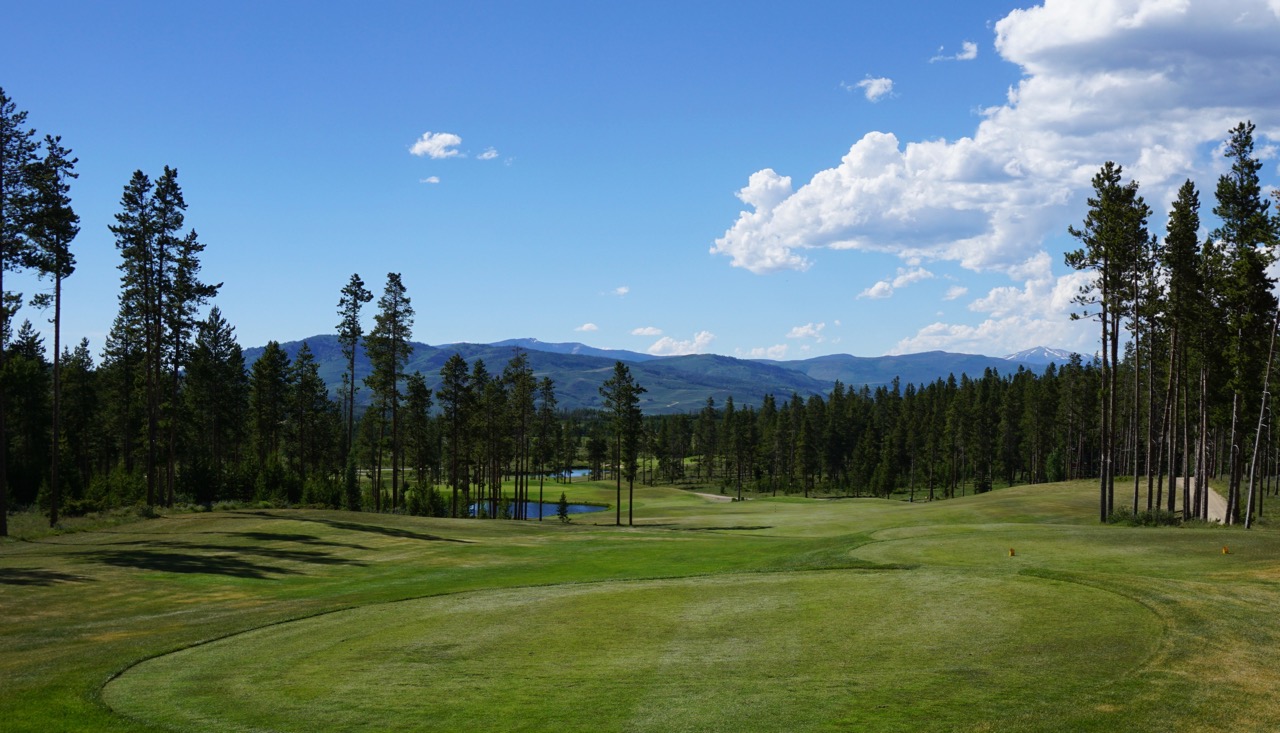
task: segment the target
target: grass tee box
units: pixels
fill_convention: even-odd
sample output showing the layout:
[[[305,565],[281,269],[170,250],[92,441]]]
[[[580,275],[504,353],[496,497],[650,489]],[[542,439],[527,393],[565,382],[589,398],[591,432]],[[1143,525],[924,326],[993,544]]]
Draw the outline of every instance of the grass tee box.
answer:
[[[724,730],[1015,731],[1276,730],[1280,712],[1269,691],[1279,682],[1277,605],[1280,539],[1269,530],[1119,528],[1094,525],[1091,484],[1019,488],[927,505],[873,500],[716,502],[668,488],[637,491],[635,528],[611,527],[612,512],[576,517],[574,523],[444,520],[317,511],[255,510],[174,516],[0,546],[1,719],[6,730],[442,730]],[[596,500],[606,487],[583,484],[574,500]]]

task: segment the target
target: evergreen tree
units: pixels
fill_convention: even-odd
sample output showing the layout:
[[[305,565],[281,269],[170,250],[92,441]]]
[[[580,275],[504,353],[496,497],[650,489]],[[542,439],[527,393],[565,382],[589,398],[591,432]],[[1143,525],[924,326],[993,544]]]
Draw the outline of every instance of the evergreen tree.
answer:
[[[283,482],[281,462],[283,437],[288,414],[290,362],[285,352],[276,341],[269,341],[252,368],[249,382],[250,392],[249,408],[256,453],[258,479],[260,498],[282,498]]]
[[[614,459],[617,502],[616,524],[620,526],[621,482],[623,475],[627,476],[629,487],[629,526],[632,522],[633,489],[641,428],[640,397],[646,390],[635,382],[626,364],[617,360],[611,377],[599,388],[614,443]]]
[[[50,475],[50,526],[57,525],[60,500],[60,482],[59,471],[61,440],[61,341],[62,283],[74,272],[75,259],[69,247],[79,231],[79,218],[71,208],[69,194],[70,180],[78,176],[73,170],[77,161],[62,144],[59,137],[45,136],[43,160],[27,165],[26,172],[29,197],[24,202],[27,237],[31,244],[30,261],[41,277],[53,280],[53,295],[41,294],[33,302],[42,306],[52,304],[54,333],[52,383],[52,455]]]
[[[365,341],[366,349],[373,371],[365,381],[390,412],[391,426],[390,456],[391,461],[392,510],[399,505],[400,462],[402,455],[399,426],[400,384],[404,367],[411,353],[409,342],[412,332],[414,313],[399,273],[388,273],[386,286],[378,302],[378,312],[375,316],[375,326]],[[380,508],[379,495],[375,494],[375,506]]]
[[[1274,281],[1267,270],[1275,260],[1274,249],[1280,239],[1280,223],[1269,214],[1270,202],[1263,197],[1259,177],[1262,161],[1254,155],[1253,122],[1242,122],[1231,131],[1224,155],[1232,161],[1230,172],[1219,178],[1216,192],[1217,204],[1213,211],[1221,220],[1221,225],[1210,235],[1222,261],[1222,304],[1226,322],[1227,347],[1226,352],[1232,398],[1229,445],[1234,447],[1230,455],[1226,521],[1230,524],[1240,520],[1240,489],[1242,474],[1242,453],[1239,449],[1242,413],[1256,410],[1264,366],[1268,355],[1267,338],[1276,310],[1276,299],[1272,292]]]
[[[450,517],[460,517],[458,501],[460,490],[465,490],[465,463],[468,453],[468,429],[473,398],[467,364],[461,355],[455,352],[446,362],[440,371],[441,381],[437,394],[441,408],[448,453],[448,481],[451,488]]]
[[[191,358],[186,374],[184,394],[189,418],[190,450],[187,469],[192,475],[191,486],[197,501],[208,504],[217,499],[248,498],[246,487],[232,487],[231,468],[242,460],[241,450],[244,443],[250,388],[242,350],[235,338],[234,329],[215,306],[198,326]]]
[[[343,401],[343,413],[346,426],[344,448],[344,453],[349,455],[354,435],[354,413],[355,395],[357,391],[355,372],[356,350],[363,332],[360,320],[360,313],[362,305],[372,300],[372,293],[366,289],[359,275],[353,273],[347,285],[342,289],[338,307],[340,318],[337,328],[338,339],[346,365],[341,393]]]
[[[556,397],[553,380],[549,377],[545,377],[539,382],[538,391],[539,403],[537,421],[536,452],[537,471],[539,478],[539,521],[543,520],[543,482],[549,465],[554,463],[559,434],[556,424]]]
[[[29,165],[36,161],[35,130],[26,127],[27,112],[18,110],[6,93],[0,87],[0,374],[4,369],[13,308],[10,294],[4,288],[5,272],[18,271],[26,264],[28,245],[25,235],[26,228],[20,203],[28,194],[29,179],[25,173]],[[5,449],[7,426],[8,385],[0,385],[0,537],[8,535],[7,519],[9,504],[7,453]]]
[[[1082,242],[1082,248],[1066,254],[1066,263],[1075,269],[1097,273],[1082,289],[1074,301],[1083,309],[1071,318],[1096,317],[1101,325],[1101,345],[1103,380],[1101,428],[1100,519],[1105,522],[1114,507],[1114,479],[1116,468],[1117,369],[1119,364],[1120,325],[1123,315],[1132,311],[1133,299],[1131,284],[1140,265],[1139,253],[1149,240],[1145,224],[1150,211],[1138,192],[1137,182],[1122,183],[1123,168],[1109,160],[1093,178],[1094,196],[1088,200],[1089,210],[1081,228],[1068,227],[1069,233]]]

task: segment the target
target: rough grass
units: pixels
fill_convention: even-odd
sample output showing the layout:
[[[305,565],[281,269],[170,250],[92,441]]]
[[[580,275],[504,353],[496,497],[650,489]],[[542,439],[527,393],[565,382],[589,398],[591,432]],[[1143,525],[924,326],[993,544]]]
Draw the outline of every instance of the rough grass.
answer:
[[[579,517],[573,523],[442,520],[319,511],[255,510],[186,514],[0,544],[0,719],[5,730],[1099,730],[1274,730],[1280,727],[1280,704],[1272,700],[1280,669],[1271,652],[1280,644],[1280,535],[1266,530],[1135,528],[1096,525],[1093,487],[1084,483],[1017,488],[934,504],[786,499],[717,503],[675,489],[636,488],[635,528],[614,528],[612,511]],[[567,489],[572,500],[612,501],[613,485],[576,483]]]

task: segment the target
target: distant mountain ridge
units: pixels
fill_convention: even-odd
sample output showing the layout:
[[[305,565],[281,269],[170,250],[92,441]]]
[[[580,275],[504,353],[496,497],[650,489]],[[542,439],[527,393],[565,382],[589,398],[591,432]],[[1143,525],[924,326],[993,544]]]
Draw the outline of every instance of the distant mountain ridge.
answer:
[[[435,346],[411,341],[412,352],[405,373],[421,372],[432,390],[439,386],[441,367],[455,351],[473,366],[477,359],[483,360],[490,374],[497,376],[518,349],[526,353],[536,378],[552,377],[560,409],[600,408],[599,387],[610,375],[616,361],[627,362],[637,382],[647,390],[640,405],[647,414],[692,412],[701,408],[709,397],[721,406],[730,395],[738,405],[758,405],[766,394],[788,399],[793,392],[803,397],[827,394],[838,380],[850,389],[888,385],[897,377],[901,385],[929,383],[953,375],[981,376],[988,368],[1006,374],[1022,368],[1042,372],[1044,363],[938,351],[894,356],[861,357],[839,354],[792,361],[754,360],[707,354],[662,357],[623,350],[600,349],[577,343],[547,343],[532,339],[511,339],[491,344],[458,343]],[[328,334],[280,344],[292,361],[305,340],[331,393],[336,396],[346,367],[336,335]],[[367,404],[371,392],[362,383],[372,370],[362,348],[356,353],[357,401]],[[246,363],[251,365],[262,354],[263,346],[244,349]]]

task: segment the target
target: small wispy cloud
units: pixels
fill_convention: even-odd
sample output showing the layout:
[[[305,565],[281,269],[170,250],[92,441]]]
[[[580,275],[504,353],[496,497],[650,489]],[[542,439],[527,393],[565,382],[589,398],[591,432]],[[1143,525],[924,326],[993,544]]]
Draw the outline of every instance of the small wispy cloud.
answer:
[[[944,296],[944,300],[951,301],[962,297],[968,293],[968,288],[963,286],[956,285],[949,288]]]
[[[500,157],[498,152],[494,147],[490,147],[476,157],[480,160],[492,160]]]
[[[892,95],[894,82],[889,77],[868,77],[854,84],[841,83],[841,87],[848,91],[861,91],[867,100],[874,103],[879,101],[884,97]]]
[[[442,180],[437,176],[430,176],[428,177],[419,179],[419,182],[425,184],[439,184]]]
[[[410,147],[410,153],[416,156],[434,159],[443,159],[455,157],[459,157],[463,154],[456,149],[462,142],[461,136],[451,133],[435,133],[427,131]]]
[[[632,330],[630,335],[641,336],[646,336],[651,337],[660,336],[664,333],[661,329],[651,326],[647,326],[645,327],[639,327]]]
[[[580,332],[591,332],[598,331],[599,327],[595,324],[590,322],[587,322],[576,328],[573,330]]]
[[[612,294],[621,297],[626,295],[630,292],[630,288],[626,285],[615,288],[612,292]]]
[[[978,54],[978,45],[970,41],[963,41],[961,50],[955,54],[947,55],[943,53],[944,47],[939,46],[938,54],[930,59],[930,63],[941,61],[966,61],[975,59]]]

